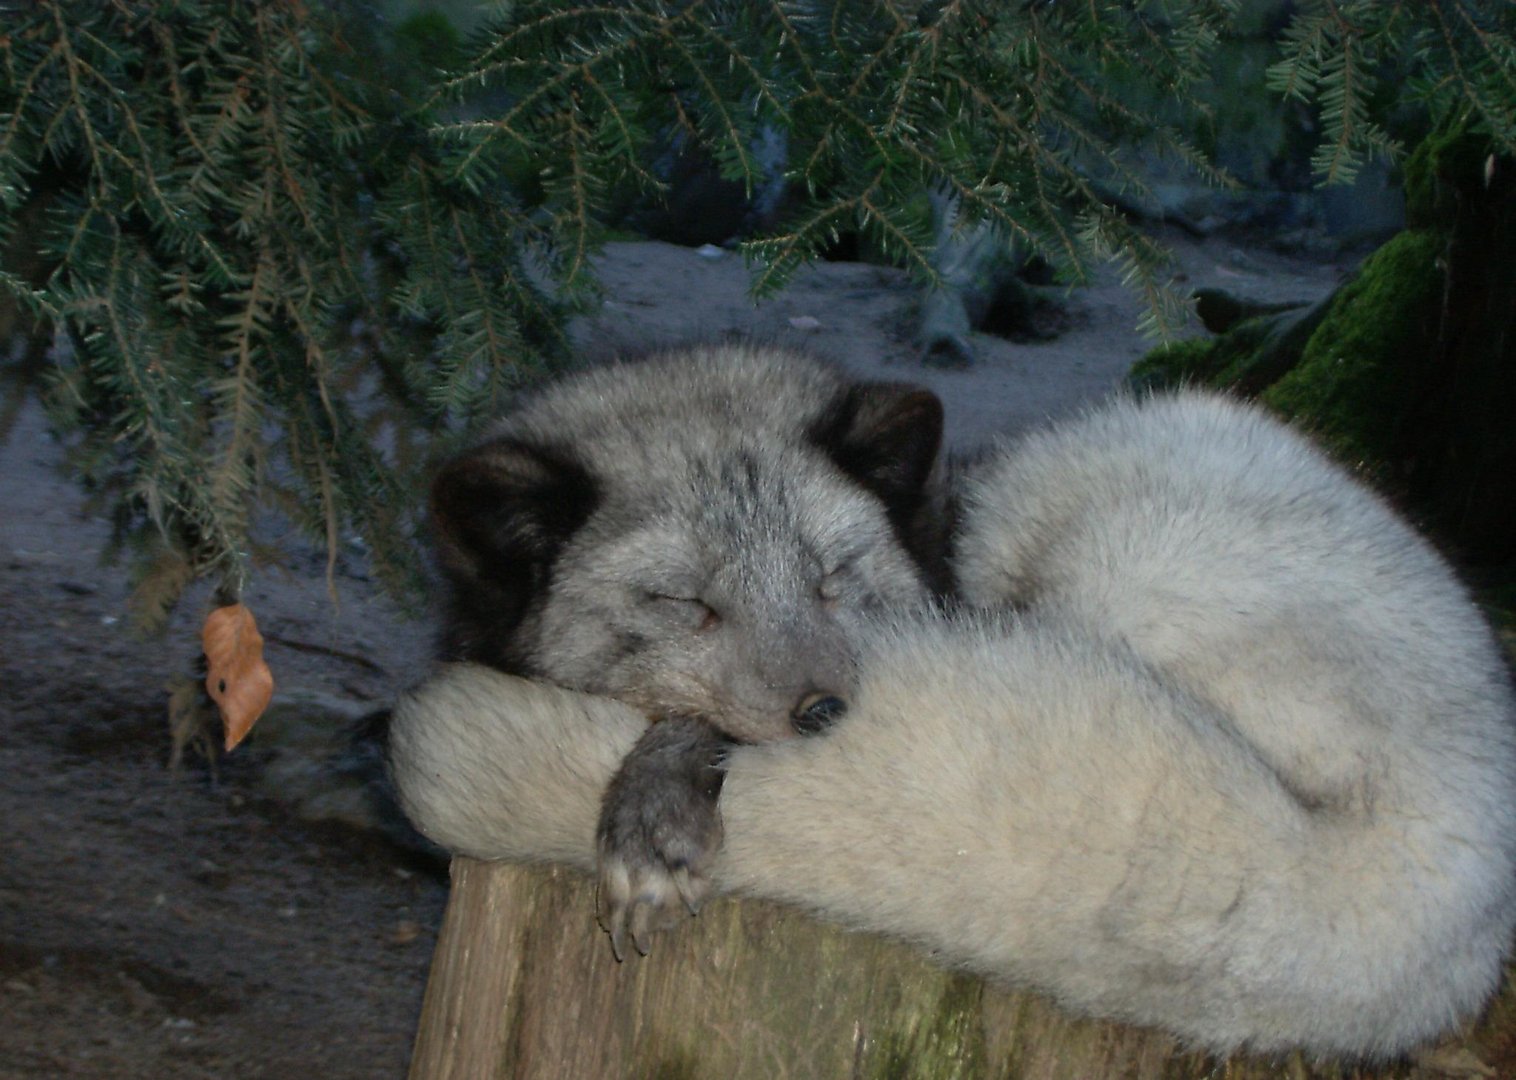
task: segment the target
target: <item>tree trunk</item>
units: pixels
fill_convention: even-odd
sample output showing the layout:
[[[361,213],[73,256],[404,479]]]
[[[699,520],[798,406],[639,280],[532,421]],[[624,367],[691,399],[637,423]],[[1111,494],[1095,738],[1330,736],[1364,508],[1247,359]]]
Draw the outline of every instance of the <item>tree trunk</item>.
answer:
[[[567,869],[481,862],[461,857],[453,860],[453,891],[436,950],[411,1068],[410,1080],[677,1078],[681,1080],[864,1077],[937,1078],[1186,1078],[1495,1076],[1516,1062],[1502,1057],[1516,1030],[1508,1020],[1516,995],[1508,992],[1470,1042],[1450,1042],[1422,1060],[1377,1071],[1243,1058],[1224,1064],[1184,1049],[1163,1033],[1074,1018],[1040,997],[1003,990],[977,977],[941,970],[919,951],[886,940],[827,927],[799,913],[756,901],[716,900],[681,928],[657,936],[650,956],[616,964],[606,936],[593,925],[594,887],[584,876]]]
[[[1438,339],[1420,387],[1423,401],[1421,423],[1411,449],[1419,467],[1413,476],[1414,496],[1431,509],[1463,561],[1508,566],[1516,559],[1516,259],[1516,160],[1490,154],[1472,156],[1443,179],[1450,189],[1452,227],[1446,260],[1447,282]]]

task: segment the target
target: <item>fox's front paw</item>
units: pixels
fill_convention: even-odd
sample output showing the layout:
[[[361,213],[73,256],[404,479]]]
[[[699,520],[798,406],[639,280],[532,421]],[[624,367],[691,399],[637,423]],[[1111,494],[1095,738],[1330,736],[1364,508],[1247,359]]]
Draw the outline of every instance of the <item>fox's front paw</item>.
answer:
[[[717,802],[723,776],[720,762],[726,743],[702,722],[672,718],[653,725],[627,757],[605,794],[598,829],[599,878],[598,915],[618,960],[625,958],[627,936],[640,955],[648,954],[652,933],[679,922],[682,909],[694,915],[710,890],[708,868],[722,841],[722,825]]]
[[[627,936],[639,954],[646,956],[650,949],[652,933],[679,923],[683,910],[695,915],[711,888],[705,865],[721,843],[721,822],[714,804],[704,813],[677,823],[669,821],[627,820],[602,831],[599,841],[599,872],[598,915],[601,925],[609,934],[616,959],[625,959]],[[639,817],[637,807],[623,807],[631,820]]]

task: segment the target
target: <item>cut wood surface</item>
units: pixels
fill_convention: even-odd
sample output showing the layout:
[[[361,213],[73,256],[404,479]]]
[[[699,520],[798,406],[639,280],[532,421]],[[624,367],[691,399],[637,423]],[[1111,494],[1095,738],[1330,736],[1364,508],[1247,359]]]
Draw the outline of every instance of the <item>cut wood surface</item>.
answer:
[[[1450,1040],[1410,1060],[1380,1069],[1241,1056],[1227,1063],[1186,1049],[1164,1033],[1074,1017],[1039,996],[1009,991],[977,977],[938,968],[922,951],[872,936],[849,933],[775,905],[753,901],[718,900],[676,930],[657,935],[650,956],[617,963],[594,921],[594,883],[573,870],[454,859],[453,891],[435,955],[410,1072],[410,1080],[460,1080],[645,1078],[780,1080],[784,1078],[1041,1078],[1045,1080],[1308,1077],[1491,1077],[1516,1075],[1510,990],[1468,1038]]]

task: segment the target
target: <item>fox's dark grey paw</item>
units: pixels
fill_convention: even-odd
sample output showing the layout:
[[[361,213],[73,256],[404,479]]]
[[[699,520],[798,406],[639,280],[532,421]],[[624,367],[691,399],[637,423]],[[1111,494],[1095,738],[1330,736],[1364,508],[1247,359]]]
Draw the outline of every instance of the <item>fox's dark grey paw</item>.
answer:
[[[714,800],[704,807],[692,801],[671,813],[667,791],[654,798],[625,797],[606,804],[599,841],[599,872],[598,915],[618,960],[625,959],[627,937],[640,955],[648,955],[652,933],[674,926],[685,914],[695,914],[711,889],[706,867],[723,839],[721,822]]]
[[[598,920],[610,936],[613,953],[618,961],[627,957],[627,939],[641,956],[650,952],[652,933],[675,926],[683,917],[683,910],[695,915],[710,888],[708,878],[684,865],[673,867],[642,861],[625,860],[614,856],[601,856]]]
[[[654,724],[625,760],[604,796],[597,838],[599,858],[598,916],[618,960],[626,958],[628,939],[640,955],[648,954],[652,934],[696,913],[710,891],[709,866],[722,841],[722,826],[718,806],[724,741],[698,721],[671,719]]]

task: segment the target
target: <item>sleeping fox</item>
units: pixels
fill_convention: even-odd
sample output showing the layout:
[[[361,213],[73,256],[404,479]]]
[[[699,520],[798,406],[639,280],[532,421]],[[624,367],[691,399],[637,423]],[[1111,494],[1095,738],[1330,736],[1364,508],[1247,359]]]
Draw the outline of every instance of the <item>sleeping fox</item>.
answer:
[[[654,720],[607,790],[599,831],[602,913],[619,958],[627,931],[644,952],[649,932],[686,906],[694,910],[707,890],[707,862],[720,842],[721,762],[731,742],[757,742],[816,733],[847,709],[860,637],[872,616],[921,604],[946,578],[938,461],[943,409],[932,394],[900,384],[854,382],[811,360],[763,349],[730,347],[687,352],[600,368],[560,381],[507,416],[484,443],[445,465],[434,480],[432,506],[441,564],[452,584],[446,648],[450,657],[621,699]]]
[[[893,406],[868,414],[834,404],[862,391],[807,361],[766,351],[710,351],[668,358],[663,369],[701,420],[650,406],[633,369],[607,369],[593,394],[604,419],[574,431],[561,413],[542,422],[557,462],[573,461],[596,496],[558,531],[558,559],[531,570],[514,603],[530,681],[472,664],[453,664],[399,702],[391,729],[392,770],[405,807],[423,833],[463,855],[606,865],[607,812],[628,769],[669,717],[693,716],[752,745],[724,745],[717,834],[700,838],[698,867],[716,889],[792,902],[835,921],[916,941],[950,961],[1045,992],[1078,1011],[1165,1027],[1196,1046],[1385,1058],[1439,1034],[1478,1009],[1498,984],[1516,916],[1516,711],[1509,675],[1488,627],[1444,562],[1379,500],[1286,427],[1252,408],[1201,393],[1116,402],[985,455],[943,494],[934,460],[940,415],[915,391],[889,387]],[[624,613],[667,594],[701,605],[668,622],[689,635],[675,668],[702,647],[709,612],[766,610],[809,589],[818,613],[771,623],[781,664],[719,645],[686,667],[691,684],[773,686],[766,727],[716,692],[627,689],[625,650],[661,636]],[[650,902],[633,887],[613,896],[640,935],[677,897],[682,867],[653,851],[668,886]],[[775,739],[814,687],[841,703],[811,739]],[[753,462],[726,472],[698,462],[718,430],[749,447]],[[957,590],[953,604],[921,602],[944,583],[933,568],[946,552]],[[848,567],[848,614],[835,616],[829,575]],[[708,391],[731,367],[746,380],[740,399]],[[820,431],[863,436],[870,452],[839,451]],[[478,643],[458,656],[511,667]],[[645,584],[648,567],[661,567],[679,587]],[[581,666],[549,671],[557,644]],[[552,595],[576,597],[559,627]]]

